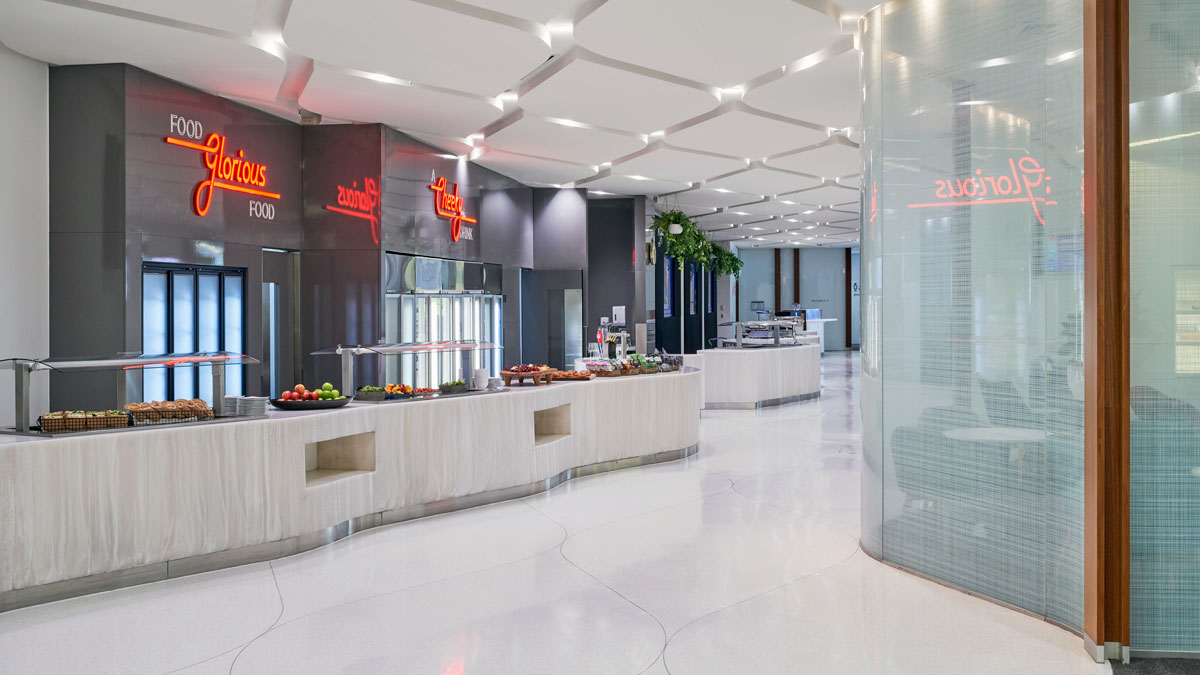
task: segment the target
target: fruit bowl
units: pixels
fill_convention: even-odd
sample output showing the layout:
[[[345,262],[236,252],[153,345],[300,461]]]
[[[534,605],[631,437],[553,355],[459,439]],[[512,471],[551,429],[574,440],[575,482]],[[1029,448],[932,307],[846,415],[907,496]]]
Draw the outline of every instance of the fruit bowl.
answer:
[[[281,410],[293,411],[316,410],[340,408],[350,403],[351,399],[344,397],[339,399],[313,400],[304,401],[302,400],[292,400],[272,399],[270,402],[272,406]]]

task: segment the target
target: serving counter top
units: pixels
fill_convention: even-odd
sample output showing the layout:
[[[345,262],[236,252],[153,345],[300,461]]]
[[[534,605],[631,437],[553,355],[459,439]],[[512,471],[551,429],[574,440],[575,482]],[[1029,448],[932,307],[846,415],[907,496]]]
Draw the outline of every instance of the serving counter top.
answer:
[[[0,611],[60,598],[294,554],[369,527],[539,492],[578,474],[682,457],[696,450],[702,401],[700,373],[687,368],[681,372],[513,388],[509,393],[381,404],[354,404],[335,410],[272,414],[266,418],[174,428],[166,426],[126,433],[91,434],[0,444]]]
[[[778,405],[818,397],[821,389],[820,361],[822,349],[819,345],[798,345],[794,346],[763,346],[743,349],[729,348],[706,350],[685,357],[685,363],[703,370],[705,407],[711,409],[751,409]]]

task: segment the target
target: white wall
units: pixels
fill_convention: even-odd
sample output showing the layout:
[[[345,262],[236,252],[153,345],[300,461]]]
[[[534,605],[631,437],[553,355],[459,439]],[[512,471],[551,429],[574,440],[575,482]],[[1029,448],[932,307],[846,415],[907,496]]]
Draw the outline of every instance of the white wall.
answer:
[[[0,108],[0,147],[5,148],[6,161],[0,163],[0,359],[12,357],[44,357],[49,355],[48,315],[48,266],[49,244],[48,201],[48,68],[46,64],[28,59],[0,45],[0,89],[5,103]],[[0,426],[11,426],[13,422],[13,388],[11,371],[0,370]],[[47,410],[49,385],[45,372],[34,376],[32,411],[35,416]]]

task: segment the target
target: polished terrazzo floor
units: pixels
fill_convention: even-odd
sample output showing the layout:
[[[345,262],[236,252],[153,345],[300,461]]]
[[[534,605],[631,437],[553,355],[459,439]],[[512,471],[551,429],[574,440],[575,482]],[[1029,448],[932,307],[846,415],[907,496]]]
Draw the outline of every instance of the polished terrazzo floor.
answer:
[[[257,673],[580,674],[902,673],[962,675],[992,673],[1091,674],[1111,672],[1086,658],[1079,638],[1046,623],[871,561],[858,550],[860,437],[855,355],[829,354],[823,361],[823,397],[815,401],[756,412],[704,412],[700,454],[689,460],[579,479],[535,497],[368,531],[296,557],[0,614],[0,673],[181,673],[192,675]]]

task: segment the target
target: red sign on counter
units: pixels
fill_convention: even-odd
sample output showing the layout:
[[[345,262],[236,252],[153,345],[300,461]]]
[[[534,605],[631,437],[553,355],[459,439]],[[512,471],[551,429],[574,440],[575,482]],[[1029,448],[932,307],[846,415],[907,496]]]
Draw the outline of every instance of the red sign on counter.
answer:
[[[203,145],[174,137],[166,137],[164,142],[200,152],[204,166],[209,170],[209,176],[196,185],[193,197],[193,207],[196,214],[202,217],[207,214],[211,206],[213,195],[216,189],[228,190],[270,199],[280,199],[280,194],[261,189],[267,186],[267,166],[244,160],[244,151],[239,149],[234,156],[226,156],[226,137],[214,132],[208,135]]]
[[[374,242],[380,244],[380,199],[379,180],[372,178],[364,178],[364,185],[362,189],[358,188],[356,180],[349,188],[338,184],[336,205],[325,205],[327,210],[369,221]]]
[[[458,191],[459,187],[458,182],[454,184],[453,192],[447,192],[447,181],[445,177],[438,177],[434,183],[427,186],[434,192],[435,211],[439,217],[451,219],[451,238],[452,242],[458,242],[462,233],[462,222],[474,224],[478,223],[476,219],[466,216],[463,211],[464,198],[459,196]],[[472,239],[472,235],[467,238]]]

